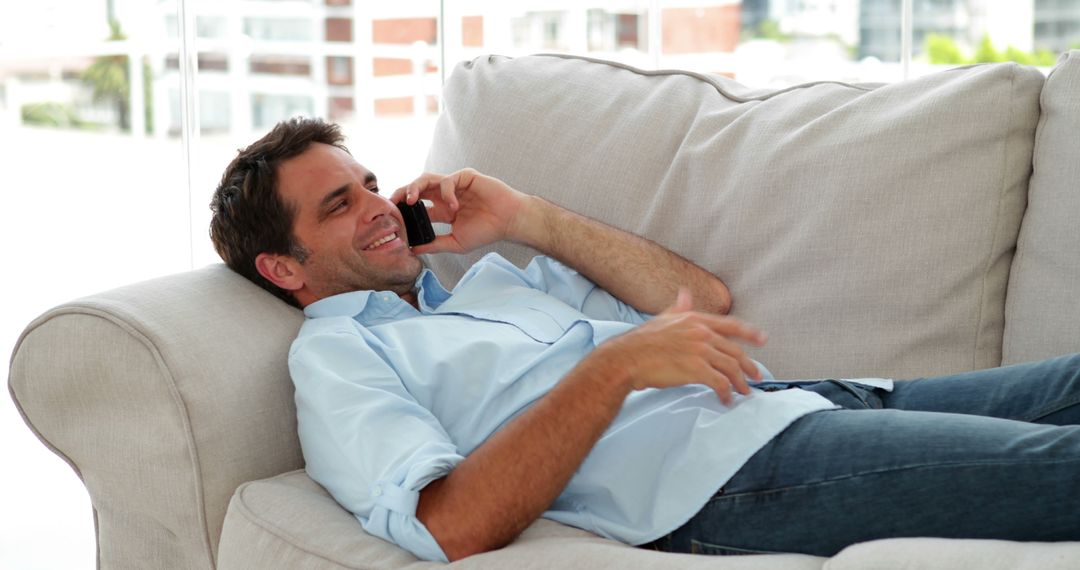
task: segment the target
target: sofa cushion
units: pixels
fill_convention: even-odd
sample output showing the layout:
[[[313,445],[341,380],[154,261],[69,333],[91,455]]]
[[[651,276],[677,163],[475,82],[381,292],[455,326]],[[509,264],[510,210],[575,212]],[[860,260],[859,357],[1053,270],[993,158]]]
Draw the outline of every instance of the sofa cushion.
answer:
[[[880,87],[823,82],[770,91],[752,91],[726,78],[674,71],[647,72],[612,63],[567,56],[491,57],[459,64],[445,86],[444,104],[426,164],[429,171],[446,172],[469,166],[505,180],[514,187],[659,242],[719,275],[733,291],[735,314],[767,330],[772,340],[754,354],[779,377],[866,376],[908,377],[994,366],[1000,363],[1006,282],[1024,205],[1043,76],[1036,69],[1009,64],[970,66]],[[429,256],[428,263],[450,283],[486,251],[496,250],[519,265],[535,254],[522,246],[501,244],[470,255]]]
[[[1080,212],[1080,49],[1063,55],[1048,78],[1042,93],[1042,114],[1036,135],[1028,207],[1023,221],[1009,285],[1003,351],[1004,363],[1009,364],[1039,359],[1080,350],[1080,224],[1076,221]]]
[[[826,564],[827,570],[954,570],[960,568],[987,570],[1074,570],[1080,561],[1080,542],[1050,543],[1000,541],[996,540],[913,538],[900,538],[874,541],[850,546],[834,556]]]
[[[414,569],[442,567],[439,563],[420,561],[404,550],[365,533],[357,520],[334,501],[325,490],[300,470],[272,478],[245,484],[238,488],[230,504],[222,534],[218,565],[219,570],[266,568],[317,570],[365,569]],[[448,565],[454,568],[634,568],[664,570],[670,569],[765,570],[819,570],[826,559],[807,555],[779,555],[736,557],[715,557],[662,553],[638,549],[541,518],[506,548],[466,558]]]

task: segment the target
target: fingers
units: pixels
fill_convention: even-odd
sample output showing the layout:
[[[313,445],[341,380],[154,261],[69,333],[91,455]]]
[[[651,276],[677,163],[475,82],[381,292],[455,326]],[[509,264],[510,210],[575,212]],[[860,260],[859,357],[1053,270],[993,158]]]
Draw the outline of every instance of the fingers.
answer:
[[[697,313],[696,315],[712,330],[716,333],[731,338],[736,338],[757,346],[762,346],[768,341],[768,335],[763,331],[732,317],[723,316],[706,313]]]
[[[734,389],[740,394],[747,395],[751,393],[751,388],[749,384],[745,373],[737,359],[727,354],[720,354],[718,357],[718,362],[714,363],[714,367],[722,370],[731,383]]]
[[[766,333],[735,318],[707,313],[694,313],[699,317],[705,320],[706,324],[716,333],[724,336],[737,338],[758,346],[764,345],[767,341],[768,337]],[[675,303],[662,312],[661,315],[673,315],[692,311],[692,300],[689,288],[680,286]]]
[[[680,287],[677,294],[676,301],[672,308],[673,312],[685,312],[692,309],[692,300],[690,290],[686,287]]]
[[[726,338],[720,337],[714,341],[714,346],[723,354],[730,356],[734,361],[741,374],[756,381],[761,379],[761,374],[760,370],[756,364],[749,356],[742,347]]]
[[[686,287],[680,286],[678,290],[676,299],[674,304],[664,310],[661,314],[675,314],[690,311],[692,307],[692,300],[690,290]]]
[[[405,186],[399,188],[391,194],[390,201],[396,203],[403,200],[410,205],[415,204],[420,198],[422,193],[426,192],[430,188],[439,184],[444,175],[432,173],[423,173],[416,179]]]
[[[722,357],[718,357],[714,360],[699,361],[691,365],[685,365],[680,367],[685,380],[668,383],[655,384],[649,383],[645,386],[662,387],[674,386],[693,383],[706,385],[713,390],[724,405],[730,406],[734,400],[733,390],[745,395],[749,394],[751,390],[739,372],[738,366],[731,360],[731,364],[725,364]],[[737,380],[732,380],[733,376]]]
[[[407,197],[408,185],[400,187],[393,191],[389,197],[389,202],[396,204],[404,200],[408,203]]]
[[[729,379],[721,373],[717,373],[709,384],[723,404],[726,406],[732,405],[734,398],[732,394],[732,385]]]
[[[692,324],[693,331],[687,339],[691,343],[697,343],[698,350],[689,350],[688,356],[695,359],[695,363],[691,365],[704,383],[710,386],[725,405],[732,405],[734,392],[748,396],[751,392],[749,380],[761,380],[760,369],[739,345],[716,330],[717,323],[709,322],[708,315],[695,315],[691,317],[698,321]],[[730,330],[730,326],[718,328]],[[750,336],[755,336],[756,330]]]
[[[475,170],[470,168],[465,168],[443,178],[440,182],[440,186],[441,196],[446,203],[449,204],[452,210],[457,210],[459,206],[457,195],[458,190],[468,189],[473,183],[479,173]]]
[[[746,377],[744,360],[750,360],[741,349],[733,342],[718,335],[702,323],[696,323],[685,329],[679,334],[675,331],[656,331],[663,335],[670,337],[677,334],[677,349],[681,354],[670,373],[672,381],[680,377],[693,382],[705,384],[712,388],[725,405],[730,405],[733,400],[733,391],[745,395],[750,394],[751,390]]]
[[[421,198],[436,200],[440,200],[448,206],[451,211],[456,211],[460,206],[457,194],[461,190],[469,188],[479,174],[475,169],[466,168],[447,175],[432,173],[424,173],[407,185],[399,188],[392,193],[390,200],[395,203],[404,200],[407,204],[411,205]]]

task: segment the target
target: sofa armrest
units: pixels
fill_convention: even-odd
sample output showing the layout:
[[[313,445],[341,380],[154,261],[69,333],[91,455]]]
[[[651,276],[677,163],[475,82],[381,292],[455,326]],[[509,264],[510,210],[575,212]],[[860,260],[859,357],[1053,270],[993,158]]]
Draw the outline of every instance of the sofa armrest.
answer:
[[[97,532],[99,567],[147,567],[153,561],[176,568],[212,568],[228,499],[240,483],[302,467],[286,354],[303,315],[219,264],[202,269],[120,288],[59,306],[30,323],[17,343],[11,362],[9,389],[23,418],[43,443],[68,462],[84,482],[92,498]]]

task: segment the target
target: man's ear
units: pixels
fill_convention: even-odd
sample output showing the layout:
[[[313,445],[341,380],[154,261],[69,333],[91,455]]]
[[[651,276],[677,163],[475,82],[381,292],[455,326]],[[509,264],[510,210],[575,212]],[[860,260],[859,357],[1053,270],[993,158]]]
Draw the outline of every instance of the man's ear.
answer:
[[[304,279],[302,270],[298,261],[292,256],[281,254],[259,253],[255,260],[255,266],[260,275],[278,287],[290,291],[296,291],[304,286]]]

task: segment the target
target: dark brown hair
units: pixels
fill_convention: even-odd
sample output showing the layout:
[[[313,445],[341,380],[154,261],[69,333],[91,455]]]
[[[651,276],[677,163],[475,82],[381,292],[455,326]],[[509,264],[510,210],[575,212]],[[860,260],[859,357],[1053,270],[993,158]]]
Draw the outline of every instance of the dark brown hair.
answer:
[[[282,199],[277,188],[277,169],[281,163],[303,153],[314,143],[330,144],[347,151],[343,144],[344,138],[338,126],[316,118],[293,118],[279,123],[266,135],[246,148],[228,165],[210,203],[213,214],[210,225],[210,236],[217,252],[230,268],[293,306],[300,307],[289,291],[282,289],[260,275],[255,266],[256,255],[262,253],[291,255],[303,263],[308,253],[295,237],[292,230],[295,213],[293,206]]]

